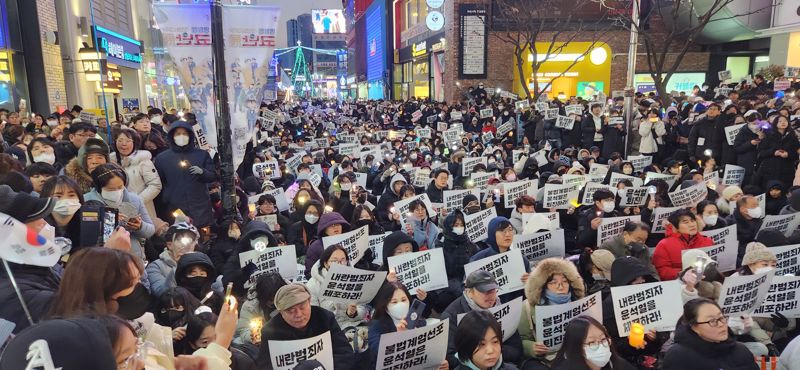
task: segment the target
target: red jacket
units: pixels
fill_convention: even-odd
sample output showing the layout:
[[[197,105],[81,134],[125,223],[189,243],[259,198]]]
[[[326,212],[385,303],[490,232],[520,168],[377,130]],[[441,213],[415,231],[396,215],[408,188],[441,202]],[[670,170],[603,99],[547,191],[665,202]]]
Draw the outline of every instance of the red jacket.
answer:
[[[667,226],[665,234],[667,236],[658,243],[652,258],[653,264],[657,271],[662,281],[675,280],[682,269],[682,251],[684,250],[707,247],[713,245],[712,239],[699,233],[692,237],[673,231],[671,224]]]

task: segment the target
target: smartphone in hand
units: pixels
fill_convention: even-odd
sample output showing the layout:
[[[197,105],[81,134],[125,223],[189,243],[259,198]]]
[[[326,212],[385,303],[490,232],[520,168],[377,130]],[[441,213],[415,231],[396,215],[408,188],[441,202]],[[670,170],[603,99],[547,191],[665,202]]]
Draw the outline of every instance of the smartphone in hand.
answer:
[[[409,309],[406,319],[406,325],[407,329],[412,329],[416,328],[416,322],[421,319],[426,306],[424,302],[414,299]]]

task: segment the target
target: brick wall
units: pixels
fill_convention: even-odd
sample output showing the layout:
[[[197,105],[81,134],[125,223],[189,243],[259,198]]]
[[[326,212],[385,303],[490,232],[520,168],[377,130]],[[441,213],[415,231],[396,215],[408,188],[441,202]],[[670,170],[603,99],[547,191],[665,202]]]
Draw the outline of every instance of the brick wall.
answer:
[[[45,36],[50,31],[57,31],[57,18],[54,0],[36,0],[38,17],[40,28],[42,50],[49,104],[51,112],[55,111],[57,106],[67,107],[67,101],[64,76],[62,64],[60,47],[54,44],[48,43]]]
[[[448,43],[446,53],[444,78],[446,98],[449,101],[457,100],[468,87],[477,85],[480,80],[458,80],[458,73],[459,68],[458,61],[460,49],[459,36],[460,31],[458,14],[459,4],[484,4],[490,8],[490,0],[453,0],[445,3],[445,17],[446,21],[445,30]],[[482,80],[489,87],[499,87],[505,90],[510,90],[514,87],[514,77],[517,72],[514,59],[514,45],[501,41],[497,36],[490,32],[488,39],[487,78]],[[607,43],[611,50],[611,83],[610,90],[620,90],[624,89],[626,82],[629,39],[630,35],[627,30],[605,32],[598,40]],[[677,71],[707,71],[710,53],[694,49],[688,53],[684,57]],[[644,46],[640,43],[637,58],[637,73],[645,73],[649,71]],[[592,41],[595,36],[593,32],[583,32],[573,41]],[[655,19],[651,24],[651,33],[658,34],[659,28],[663,25]],[[552,34],[545,34],[539,36],[540,41],[550,40]],[[568,32],[560,36],[556,41],[563,41],[572,34]],[[674,56],[667,56],[668,63],[674,60]],[[460,82],[460,87],[456,85],[456,81]]]

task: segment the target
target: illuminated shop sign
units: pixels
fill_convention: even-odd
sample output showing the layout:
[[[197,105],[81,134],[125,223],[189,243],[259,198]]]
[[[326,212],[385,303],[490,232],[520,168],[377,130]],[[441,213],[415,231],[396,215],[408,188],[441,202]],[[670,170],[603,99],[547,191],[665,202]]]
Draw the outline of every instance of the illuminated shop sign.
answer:
[[[138,69],[141,65],[142,59],[142,46],[141,42],[99,26],[95,26],[95,39],[99,48],[106,53],[109,62],[121,66]]]

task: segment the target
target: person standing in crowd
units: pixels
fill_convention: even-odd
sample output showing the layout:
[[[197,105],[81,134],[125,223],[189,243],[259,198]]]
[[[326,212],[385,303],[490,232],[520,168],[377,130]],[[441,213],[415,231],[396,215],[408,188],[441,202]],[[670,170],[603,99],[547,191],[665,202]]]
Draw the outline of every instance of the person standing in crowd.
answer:
[[[71,159],[66,165],[63,170],[63,174],[67,175],[79,185],[84,193],[89,192],[94,186],[91,174],[96,167],[110,162],[108,145],[102,140],[94,138],[88,138],[81,146],[76,157]]]
[[[127,189],[136,194],[141,198],[145,205],[147,212],[151,219],[155,219],[157,216],[155,209],[154,202],[155,197],[161,192],[162,186],[161,180],[154,166],[150,152],[139,149],[141,144],[141,138],[136,131],[128,129],[122,129],[117,135],[114,141],[113,147],[114,155],[114,162],[120,165],[125,171],[127,175],[128,181]]]
[[[714,156],[716,159],[717,153],[713,153],[713,149],[717,146],[717,141],[724,139],[717,135],[719,131],[717,125],[719,124],[718,119],[721,113],[721,108],[719,104],[711,103],[705,112],[705,117],[695,122],[689,136],[688,149],[691,161],[694,162],[705,157]],[[705,150],[710,150],[710,156]]]
[[[790,127],[788,118],[778,114],[773,120],[770,128],[766,130],[764,139],[757,146],[758,153],[757,158],[757,171],[758,179],[757,183],[762,190],[768,191],[770,181],[777,180],[784,184],[791,184],[794,178],[794,174],[786,169],[794,168],[794,164],[798,159],[798,150],[800,147],[796,133]]]
[[[208,184],[217,180],[216,171],[212,160],[208,153],[196,147],[195,137],[191,126],[187,122],[180,121],[172,124],[167,137],[170,148],[166,150],[155,158],[154,164],[163,185],[162,199],[168,207],[167,214],[172,213],[176,210],[180,210],[191,218],[194,225],[200,227],[210,226],[213,221]]]
[[[68,140],[58,142],[55,149],[56,161],[64,168],[71,160],[79,155],[79,150],[90,138],[94,138],[97,132],[96,128],[92,124],[81,122],[69,126],[68,133]]]

